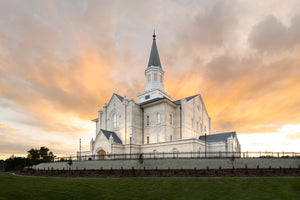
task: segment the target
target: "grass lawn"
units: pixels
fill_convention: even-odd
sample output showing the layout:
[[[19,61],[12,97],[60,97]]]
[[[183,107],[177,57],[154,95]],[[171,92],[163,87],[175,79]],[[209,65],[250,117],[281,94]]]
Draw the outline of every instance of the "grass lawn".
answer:
[[[295,199],[300,200],[300,178],[125,178],[121,179],[101,178],[56,178],[24,177],[16,176],[6,173],[0,173],[0,200],[5,199],[5,200],[20,199],[41,200],[46,199],[57,200],[62,199],[66,200],[75,199],[131,199],[140,199],[144,200],[149,199],[233,199]]]

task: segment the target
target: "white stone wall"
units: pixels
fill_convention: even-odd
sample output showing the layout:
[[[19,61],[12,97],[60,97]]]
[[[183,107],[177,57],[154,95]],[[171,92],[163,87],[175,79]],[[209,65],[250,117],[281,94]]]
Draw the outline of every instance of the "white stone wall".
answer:
[[[114,169],[127,169],[131,170],[133,168],[143,170],[144,168],[149,169],[190,169],[205,169],[209,166],[209,169],[219,169],[220,166],[223,169],[232,169],[233,165],[236,169],[240,168],[244,169],[246,165],[248,169],[256,169],[258,165],[261,168],[269,168],[270,165],[273,168],[298,168],[300,162],[300,158],[237,158],[232,162],[229,158],[217,159],[203,159],[154,159],[144,160],[143,164],[140,163],[139,160],[108,160],[86,161],[74,161],[71,167],[72,170],[79,169],[77,170],[90,169],[98,170],[101,169],[107,170]],[[34,170],[35,169],[45,170],[53,168],[55,170],[69,169],[69,165],[65,162],[54,162],[50,163],[43,163],[33,166]]]
[[[149,137],[149,143],[154,143],[161,142],[170,141],[170,135],[174,136],[175,131],[174,130],[175,124],[174,117],[176,113],[176,105],[172,106],[167,103],[162,101],[161,103],[156,104],[149,107],[145,107],[144,110],[144,144],[147,144],[147,137]],[[172,124],[170,124],[170,115],[172,115]],[[149,116],[149,125],[147,125],[147,116]],[[159,120],[157,119],[160,118]]]
[[[210,134],[210,119],[200,96],[200,95],[188,101],[183,101],[183,113],[182,111],[184,120],[183,127],[184,131],[183,132],[183,139],[194,138],[199,138],[200,135],[209,134]]]

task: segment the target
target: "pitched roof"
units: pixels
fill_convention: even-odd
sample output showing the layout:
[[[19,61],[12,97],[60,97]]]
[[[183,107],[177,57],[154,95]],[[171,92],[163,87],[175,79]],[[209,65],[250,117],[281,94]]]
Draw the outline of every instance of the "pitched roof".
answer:
[[[114,142],[117,143],[122,144],[122,142],[120,138],[119,138],[115,132],[105,130],[101,129],[101,131],[109,141],[110,136],[112,135]]]
[[[188,101],[199,95],[200,94],[197,94],[192,96],[184,98],[183,99],[186,99]],[[181,99],[177,100],[172,102],[176,104],[176,105],[180,105],[181,104],[181,100],[183,100]]]
[[[116,95],[118,99],[122,102],[124,98],[124,97],[121,96],[115,93],[113,94]]]
[[[168,99],[165,97],[158,97],[160,98],[155,98],[144,102],[139,104],[141,106],[151,103],[164,99]]]
[[[227,133],[223,133],[208,135],[206,135],[206,141],[209,142],[226,142],[228,138],[232,136],[233,138],[236,137],[236,132],[225,132]],[[200,135],[199,140],[205,141],[205,136],[201,136]]]
[[[148,64],[148,67],[153,66],[157,66],[161,67],[161,64],[157,48],[156,42],[155,38],[156,36],[154,33],[153,38],[153,40],[150,56]]]

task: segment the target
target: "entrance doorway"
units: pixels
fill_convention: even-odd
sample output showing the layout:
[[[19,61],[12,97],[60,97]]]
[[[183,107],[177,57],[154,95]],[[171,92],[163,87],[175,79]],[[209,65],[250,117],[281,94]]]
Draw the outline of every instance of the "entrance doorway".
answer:
[[[101,159],[105,159],[106,152],[103,150],[99,150],[101,151],[98,151],[97,155],[98,153],[98,159],[103,160]]]

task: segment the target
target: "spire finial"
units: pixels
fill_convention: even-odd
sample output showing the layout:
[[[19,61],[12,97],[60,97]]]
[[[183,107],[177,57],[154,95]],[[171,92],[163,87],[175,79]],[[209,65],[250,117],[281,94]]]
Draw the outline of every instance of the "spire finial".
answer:
[[[153,39],[154,41],[156,37],[155,33],[155,29],[154,27],[153,34]]]

